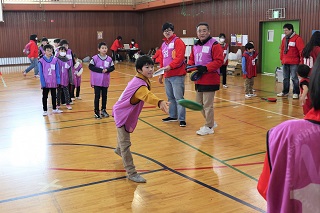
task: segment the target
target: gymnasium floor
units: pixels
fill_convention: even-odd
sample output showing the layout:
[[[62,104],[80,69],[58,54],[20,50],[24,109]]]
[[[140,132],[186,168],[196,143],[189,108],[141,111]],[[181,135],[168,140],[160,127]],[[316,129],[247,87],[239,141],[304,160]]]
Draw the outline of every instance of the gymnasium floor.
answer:
[[[82,78],[81,93],[82,100],[76,100],[71,111],[62,106],[63,114],[52,114],[50,97],[48,101],[49,114],[46,118],[42,116],[41,90],[39,80],[34,78],[32,72],[23,78],[22,72],[26,66],[8,67],[0,67],[4,81],[0,82],[0,129],[0,212],[26,212],[30,213],[67,212],[138,212],[179,212],[183,213],[206,212],[266,212],[266,203],[256,190],[257,181],[261,172],[264,158],[266,134],[267,130],[285,120],[303,117],[298,101],[291,98],[279,98],[276,103],[265,102],[261,97],[275,97],[282,87],[281,83],[276,83],[274,77],[259,75],[255,80],[256,98],[244,99],[243,77],[228,76],[229,89],[222,89],[216,93],[215,104],[215,120],[218,125],[213,135],[199,136],[195,133],[205,122],[200,112],[187,110],[187,127],[181,129],[177,122],[164,123],[160,120],[167,116],[160,110],[146,103],[140,116],[137,128],[131,136],[133,157],[137,169],[148,182],[142,185],[126,180],[121,158],[112,151],[116,144],[116,129],[112,117],[99,120],[93,119],[93,90],[90,85],[88,68],[84,63],[85,70]],[[129,81],[135,74],[133,63],[116,63],[116,70],[111,75],[111,85],[108,92],[107,111],[111,114],[112,107]],[[194,84],[186,77],[186,87],[185,98],[195,100]],[[156,95],[165,99],[164,87],[153,78],[152,90]]]

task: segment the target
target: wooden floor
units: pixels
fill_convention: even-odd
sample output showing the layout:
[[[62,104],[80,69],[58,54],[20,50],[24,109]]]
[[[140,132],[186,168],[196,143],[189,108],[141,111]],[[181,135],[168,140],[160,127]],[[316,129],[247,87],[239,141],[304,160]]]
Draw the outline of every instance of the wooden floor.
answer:
[[[72,111],[63,107],[64,112],[60,115],[52,114],[51,103],[48,117],[42,117],[41,90],[39,80],[34,78],[31,72],[24,78],[22,72],[26,66],[0,68],[6,87],[0,80],[0,183],[0,213],[13,212],[42,213],[69,212],[76,213],[107,212],[123,213],[127,212],[144,213],[158,212],[173,213],[216,212],[221,213],[230,212],[266,212],[266,203],[257,192],[256,187],[264,158],[266,133],[268,129],[288,119],[302,118],[302,110],[297,101],[290,98],[279,98],[277,104],[264,101],[259,97],[275,97],[276,92],[280,92],[281,84],[275,82],[274,77],[258,76],[255,80],[255,88],[258,96],[249,100],[244,98],[243,78],[228,76],[229,89],[222,89],[216,93],[215,104],[215,119],[218,125],[213,135],[199,136],[195,133],[205,122],[200,112],[187,110],[187,127],[181,129],[177,122],[163,123],[161,119],[167,117],[161,110],[146,104],[140,116],[137,128],[131,136],[135,164],[138,170],[148,182],[144,184],[137,184],[126,179],[121,159],[112,151],[116,144],[116,128],[112,117],[99,120],[93,119],[93,90],[90,86],[89,72],[86,67],[82,80],[81,93],[82,100],[76,100]],[[135,72],[133,64],[122,63],[116,65],[116,70],[112,74],[108,95],[107,111],[111,113],[112,107]],[[159,84],[156,79],[152,79],[153,86],[152,90],[156,95],[165,99],[164,86]],[[187,78],[185,98],[195,100],[195,95],[193,83]]]

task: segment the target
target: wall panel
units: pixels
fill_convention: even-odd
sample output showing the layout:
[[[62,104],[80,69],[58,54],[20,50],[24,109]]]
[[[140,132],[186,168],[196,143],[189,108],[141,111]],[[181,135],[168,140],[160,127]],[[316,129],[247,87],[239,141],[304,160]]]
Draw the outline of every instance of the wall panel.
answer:
[[[96,31],[104,31],[104,40],[110,45],[116,36],[120,35],[124,38],[124,42],[129,42],[133,37],[139,43],[143,51],[147,52],[150,48],[161,45],[163,36],[161,31],[161,27],[164,22],[169,21],[175,25],[175,31],[179,36],[187,37],[196,36],[195,27],[200,21],[208,22],[211,28],[211,34],[216,37],[221,31],[227,35],[229,42],[231,33],[245,34],[249,34],[249,39],[255,41],[256,49],[259,49],[259,23],[262,21],[271,21],[266,16],[267,9],[278,8],[286,8],[286,20],[300,20],[300,34],[305,41],[309,40],[312,29],[320,29],[319,10],[319,0],[306,0],[304,1],[294,0],[215,0],[213,1],[204,1],[187,5],[182,0],[180,5],[175,7],[152,10],[141,12],[114,12],[110,11],[102,12],[48,12],[44,11],[40,12],[31,11],[19,12],[4,11],[4,23],[0,23],[0,57],[11,57],[22,56],[22,49],[24,45],[28,40],[29,34],[36,33],[41,37],[43,36],[52,37],[62,37],[68,39],[72,48],[81,57],[96,53],[96,46],[98,42],[96,36]],[[182,35],[183,29],[187,30],[187,35]],[[238,48],[231,48],[234,51]],[[54,20],[53,24],[50,20]]]

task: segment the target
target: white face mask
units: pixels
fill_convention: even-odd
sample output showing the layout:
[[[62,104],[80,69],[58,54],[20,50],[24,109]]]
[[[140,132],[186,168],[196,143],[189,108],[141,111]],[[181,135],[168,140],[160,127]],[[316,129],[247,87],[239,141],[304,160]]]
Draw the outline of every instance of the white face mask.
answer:
[[[225,38],[220,38],[219,40],[222,44],[225,40]]]
[[[66,56],[66,52],[60,52],[59,55],[63,57]]]
[[[134,44],[134,42],[131,42],[131,44]]]

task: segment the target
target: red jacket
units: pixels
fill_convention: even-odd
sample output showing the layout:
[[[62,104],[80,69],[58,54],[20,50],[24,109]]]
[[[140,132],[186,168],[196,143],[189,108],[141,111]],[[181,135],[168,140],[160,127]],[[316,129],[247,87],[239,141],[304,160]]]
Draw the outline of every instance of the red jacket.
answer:
[[[113,43],[111,47],[110,48],[111,50],[116,51],[120,48],[124,47],[123,46],[119,40],[117,38]]]
[[[157,50],[154,56],[152,56],[152,59],[155,59],[155,63],[161,63],[160,54],[161,56],[161,49],[157,49]]]
[[[299,64],[301,61],[301,59],[300,59],[302,51],[304,47],[304,43],[302,39],[299,35],[295,34],[289,39],[288,48],[288,50],[286,54],[284,54],[286,42],[286,37],[285,37],[282,39],[280,55],[280,59],[282,64]]]
[[[130,48],[139,48],[139,45],[136,43],[135,42],[133,46],[130,42]]]
[[[212,46],[211,53],[213,61],[209,63],[206,65],[208,72],[203,74],[201,78],[195,82],[197,83],[195,84],[204,85],[220,85],[220,75],[216,71],[220,69],[220,68],[223,64],[224,59],[222,46],[218,44],[213,44]],[[193,49],[192,50],[189,58],[188,65],[195,65],[195,63]]]
[[[28,58],[38,58],[38,47],[35,41],[31,40],[29,41],[30,45],[30,51],[28,55]]]
[[[172,68],[169,71],[164,73],[164,77],[167,78],[175,76],[181,76],[186,75],[186,71],[185,69],[186,65],[184,62],[181,66],[181,64],[185,59],[185,53],[186,47],[183,41],[179,38],[177,39],[176,39],[174,43],[175,57],[171,62],[169,65]],[[167,44],[171,42],[176,36],[175,34],[168,39],[164,38],[163,41]],[[163,67],[163,57],[162,50],[160,47],[160,68]]]
[[[228,58],[229,48],[229,44],[225,43],[224,44],[220,44],[223,50],[224,61],[225,60],[226,60],[223,65],[226,66],[228,65]]]
[[[252,55],[248,54],[250,53],[246,51],[243,54],[244,59],[245,57],[245,64],[241,65],[244,67],[247,74],[242,77],[251,79],[252,77],[256,77],[257,73],[256,68],[256,58],[258,55],[258,53],[256,52],[252,52]]]

